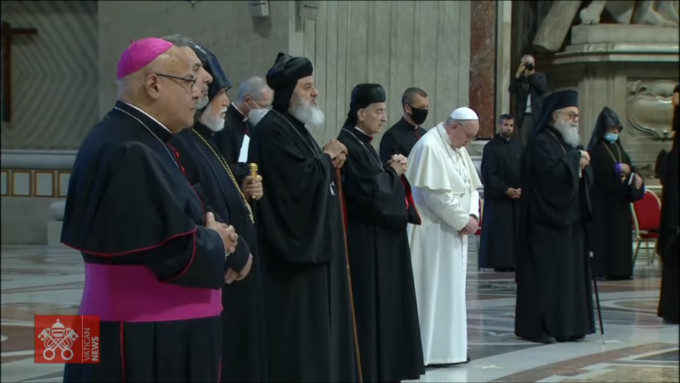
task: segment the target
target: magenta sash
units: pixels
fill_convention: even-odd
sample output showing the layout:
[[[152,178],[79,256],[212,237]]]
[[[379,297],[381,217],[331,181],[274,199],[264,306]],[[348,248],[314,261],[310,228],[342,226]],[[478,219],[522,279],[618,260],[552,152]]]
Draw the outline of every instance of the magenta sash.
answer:
[[[144,266],[136,265],[116,265],[85,263],[85,286],[79,314],[84,315],[98,315],[102,321],[144,322],[169,321],[204,318],[220,315],[222,310],[221,289],[213,289],[182,286],[168,283],[160,282],[152,272]]]

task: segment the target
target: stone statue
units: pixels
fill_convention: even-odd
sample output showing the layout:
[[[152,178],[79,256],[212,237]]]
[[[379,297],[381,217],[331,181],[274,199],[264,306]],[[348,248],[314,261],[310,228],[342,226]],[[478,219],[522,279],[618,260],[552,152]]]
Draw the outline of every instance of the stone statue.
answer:
[[[673,109],[672,102],[673,90],[677,83],[675,80],[655,80],[648,79],[644,80],[633,80],[628,82],[627,87],[627,116],[628,122],[632,129],[629,132],[632,136],[664,141],[671,139],[673,135],[669,131],[673,117]]]
[[[581,1],[555,1],[539,26],[533,42],[533,47],[536,51],[544,53],[553,53],[559,50],[577,13],[579,13],[579,23],[586,25],[599,24],[601,15],[606,10],[618,24],[643,24],[661,27],[673,27],[678,28],[679,22],[679,0],[647,0],[599,1],[595,0],[579,12],[577,11],[581,6]]]
[[[665,27],[678,27],[679,22],[678,9],[678,1],[664,0],[646,0],[644,1],[593,1],[585,8],[581,10],[579,14],[581,23],[589,25],[599,23],[602,12],[606,9],[616,22],[622,24],[644,24]]]

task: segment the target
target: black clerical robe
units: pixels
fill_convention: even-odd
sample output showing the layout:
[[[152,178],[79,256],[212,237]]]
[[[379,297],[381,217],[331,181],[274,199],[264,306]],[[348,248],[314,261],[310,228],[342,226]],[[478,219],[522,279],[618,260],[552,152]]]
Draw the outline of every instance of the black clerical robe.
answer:
[[[679,161],[678,135],[680,131],[677,126],[679,109],[676,105],[674,119],[675,140],[672,151],[665,158],[664,170],[661,180],[663,186],[662,199],[662,209],[659,236],[657,246],[662,262],[662,279],[660,296],[657,314],[668,322],[679,323],[678,303],[680,271],[679,253],[680,247],[680,206],[679,201],[680,197],[679,180]]]
[[[214,133],[201,123],[196,123],[193,129],[188,129],[179,133],[172,139],[172,143],[180,153],[180,161],[185,168],[187,177],[221,221],[233,225],[240,238],[235,252],[228,257],[229,266],[238,271],[242,269],[248,258],[249,254],[253,254],[253,263],[250,273],[245,279],[222,285],[222,300],[223,304],[222,321],[223,325],[222,382],[267,381],[267,368],[263,302],[259,260],[256,249],[255,229],[252,214],[247,202],[238,185],[232,177],[226,161],[217,151],[213,139]]]
[[[592,176],[589,166],[580,172],[580,151],[565,144],[558,130],[546,126],[530,139],[523,157],[522,178],[522,210],[516,275],[517,289],[515,325],[515,335],[534,341],[539,340],[543,332],[561,340],[577,339],[595,331],[594,324],[591,285],[591,276],[586,243],[587,226],[590,222],[587,190],[592,182]]]
[[[610,143],[601,139],[590,151],[594,180],[594,185],[591,192],[591,198],[594,206],[593,213],[593,222],[590,236],[594,254],[593,263],[593,273],[597,276],[612,279],[630,278],[633,273],[631,224],[632,218],[630,203],[640,199],[644,192],[644,188],[636,189],[634,179],[627,179],[622,182],[615,170],[616,163],[624,163],[630,166],[632,171],[635,171],[630,159],[618,142]]]
[[[258,248],[262,260],[270,376],[271,381],[354,381],[356,376],[354,359],[348,277],[340,207],[334,177],[334,169],[329,155],[323,153],[309,132],[301,122],[285,111],[274,108],[259,122],[251,140],[249,158],[258,163],[266,193],[258,202],[257,217]]]
[[[402,117],[399,121],[384,133],[380,143],[380,157],[382,161],[386,163],[395,154],[400,154],[408,157],[411,150],[415,144],[427,131],[427,130],[419,126],[414,126],[412,125]]]
[[[420,223],[413,200],[409,200],[401,177],[389,166],[384,167],[377,153],[370,143],[371,138],[355,128],[341,130],[338,138],[348,149],[348,157],[343,169],[343,189],[346,202],[348,248],[358,332],[363,379],[367,382],[380,382],[418,379],[424,372],[424,366],[410,253],[406,229],[410,209],[411,223]]]
[[[225,249],[218,233],[205,227],[205,207],[187,180],[177,162],[173,148],[167,144],[173,134],[147,115],[124,102],[117,102],[114,108],[91,130],[79,149],[71,176],[65,210],[62,237],[63,244],[81,251],[85,264],[85,286],[79,314],[101,316],[101,364],[66,364],[64,381],[108,382],[113,381],[214,381],[218,379],[221,342],[221,289],[225,273]]]
[[[244,177],[250,173],[246,162],[239,162],[239,155],[245,136],[251,136],[251,126],[248,120],[232,103],[227,110],[225,118],[225,128],[214,135],[214,141],[219,151],[226,160],[233,172],[240,186]]]
[[[492,140],[485,145],[483,152],[481,167],[482,181],[484,185],[484,197],[483,224],[480,242],[479,263],[479,268],[508,268],[515,266],[515,249],[517,242],[520,212],[518,199],[512,199],[505,193],[510,188],[521,188],[520,177],[522,146],[519,139],[507,140],[498,133]]]

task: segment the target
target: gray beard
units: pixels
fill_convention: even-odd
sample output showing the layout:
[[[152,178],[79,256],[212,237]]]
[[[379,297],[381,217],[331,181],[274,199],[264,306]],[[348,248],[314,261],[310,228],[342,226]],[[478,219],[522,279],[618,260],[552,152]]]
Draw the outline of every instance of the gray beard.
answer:
[[[555,129],[560,132],[565,142],[572,147],[575,148],[580,144],[580,137],[578,131],[578,124],[573,125],[566,121],[559,120],[554,125]]]
[[[207,127],[213,132],[218,132],[224,129],[225,125],[225,119],[219,116],[215,116],[210,114],[206,109],[201,116],[200,121],[202,123]]]
[[[200,98],[198,102],[197,103],[196,109],[199,110],[204,108],[209,104],[210,100],[208,96],[207,96]]]
[[[299,120],[312,129],[316,129],[322,127],[325,121],[325,116],[323,112],[316,106],[311,104],[311,101],[296,99],[295,106],[291,108],[290,113]]]

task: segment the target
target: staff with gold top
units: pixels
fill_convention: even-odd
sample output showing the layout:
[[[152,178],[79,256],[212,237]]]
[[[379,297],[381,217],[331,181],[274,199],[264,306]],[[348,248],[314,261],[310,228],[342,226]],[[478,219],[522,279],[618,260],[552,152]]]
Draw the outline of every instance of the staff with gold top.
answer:
[[[248,175],[239,180],[230,164],[216,149],[214,133],[224,128],[223,118],[230,101],[226,93],[231,85],[218,60],[209,50],[182,36],[166,37],[177,45],[186,45],[197,54],[204,69],[212,76],[205,102],[199,102],[198,116],[193,127],[176,134],[170,141],[169,145],[176,150],[178,160],[186,177],[200,196],[205,209],[214,212],[217,221],[232,224],[238,236],[235,252],[227,256],[224,281],[221,291],[221,302],[222,310],[221,325],[223,337],[229,341],[222,342],[221,355],[222,381],[262,381],[268,379],[261,279],[260,275],[259,253],[257,248],[253,213],[250,204],[251,198],[259,198],[262,194],[261,177]]]
[[[245,193],[249,197],[251,208],[255,217],[257,217],[257,206],[256,201],[262,198],[263,192],[262,177],[258,173],[258,165],[255,163],[249,163],[248,165],[250,173],[244,180],[244,182],[250,179],[251,180],[244,188]]]

